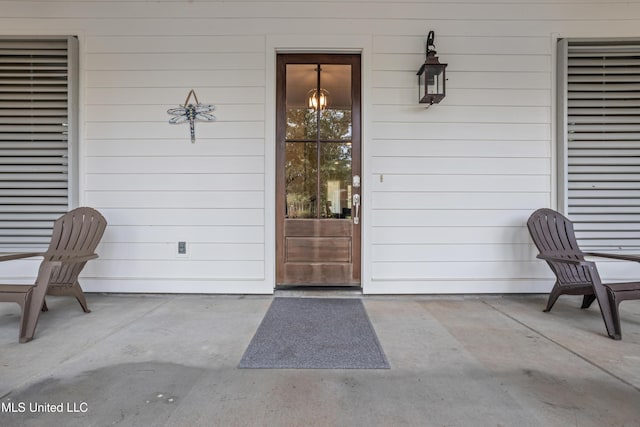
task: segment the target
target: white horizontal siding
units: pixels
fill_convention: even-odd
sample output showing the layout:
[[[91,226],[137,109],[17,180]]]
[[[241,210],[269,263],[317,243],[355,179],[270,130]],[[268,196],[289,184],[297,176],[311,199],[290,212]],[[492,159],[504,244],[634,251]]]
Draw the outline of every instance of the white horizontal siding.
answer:
[[[447,53],[447,58],[451,63],[451,68],[447,67],[447,73],[452,72],[467,72],[472,69],[481,72],[497,72],[502,73],[521,72],[526,73],[549,72],[551,67],[550,58],[548,55],[502,55],[502,54],[490,55],[486,54],[482,55]],[[416,60],[424,62],[424,52],[419,51],[412,54],[401,54],[393,53],[376,55],[373,65],[374,69],[382,71],[414,69]]]
[[[222,157],[183,157],[179,158],[171,157],[139,156],[141,157],[92,157],[87,159],[87,168],[94,173],[136,173],[143,174],[147,173],[164,174],[165,177],[174,173],[215,173],[219,174],[230,173],[259,173],[264,171],[264,163],[261,156],[234,157],[230,156]],[[188,139],[179,143],[189,143]],[[226,179],[222,175],[219,179]]]
[[[264,54],[264,36],[243,36],[238,34],[225,36],[221,35],[193,36],[188,34],[174,34],[156,35],[149,37],[125,37],[115,34],[107,36],[87,36],[85,40],[87,54],[94,54],[98,53],[123,55],[131,53],[142,54],[153,54],[184,53],[187,48],[189,53],[209,53],[213,52],[220,53],[231,53],[236,54],[249,52],[253,53]]]
[[[439,209],[450,210],[465,209],[527,209],[534,210],[547,202],[547,193],[532,193],[516,192],[512,193],[500,192],[422,192],[381,192],[373,194],[372,205],[374,212],[379,209],[392,207],[397,210],[416,209],[434,210]]]
[[[263,261],[265,256],[264,245],[253,243],[191,243],[188,247],[188,260],[206,261],[213,259],[220,261]],[[151,260],[166,259],[181,260],[185,258],[181,255],[176,255],[176,242],[142,242],[123,245],[116,243],[102,243],[100,251],[101,258],[112,260]]]
[[[226,260],[119,260],[97,260],[87,265],[85,275],[97,277],[108,277],[112,279],[150,279],[159,278],[163,279],[212,280],[264,280],[264,261],[239,260],[241,261]]]
[[[156,156],[186,157],[191,156],[227,157],[256,156],[264,155],[264,140],[256,138],[230,139],[217,138],[202,144],[193,144],[187,147],[174,141],[151,139],[124,140],[117,139],[105,140],[100,139],[93,140],[91,144],[86,147],[88,157],[116,157],[125,150],[129,156],[146,157],[151,151]]]
[[[264,53],[227,53],[211,52],[206,55],[200,53],[153,53],[149,54],[137,53],[128,53],[112,54],[96,53],[88,54],[86,66],[87,70],[96,70],[93,74],[96,83],[105,83],[103,70],[112,70],[115,77],[124,77],[132,80],[141,74],[134,71],[143,71],[150,74],[149,84],[166,77],[180,78],[199,77],[204,73],[210,74],[213,81],[222,85],[247,78],[249,84],[253,79],[257,81],[264,78],[264,74],[257,72],[263,68],[264,60]],[[119,76],[118,71],[128,71]]]
[[[446,32],[444,36],[438,35],[438,46],[446,46],[448,53],[482,55],[486,54],[519,55],[527,54],[532,55],[548,55],[550,47],[548,38],[543,36],[529,37],[516,36],[512,37],[495,37],[479,35],[475,37],[457,36]],[[411,36],[406,34],[402,36],[380,36],[374,35],[374,53],[379,54],[411,54],[415,55],[425,50],[425,40],[424,35]]]
[[[189,124],[166,124],[166,126],[159,126],[156,122],[150,123],[141,122],[131,123],[101,123],[87,123],[86,130],[88,139],[116,139],[124,137],[130,139],[149,138],[179,140],[189,139]],[[264,124],[260,122],[230,123],[219,122],[196,122],[195,126],[196,132],[196,138],[210,139],[215,138],[251,138],[257,138],[264,137]]]
[[[460,89],[453,88],[447,89],[446,106],[492,106],[503,107],[507,106],[522,107],[548,107],[550,103],[550,90],[532,89],[494,89],[476,88]],[[425,112],[425,107],[416,105],[417,93],[416,88],[399,88],[373,87],[371,95],[374,104],[402,106],[412,105],[413,109]]]
[[[535,175],[511,175],[507,176],[487,174],[478,175],[458,174],[454,175],[442,174],[437,175],[431,174],[399,174],[382,174],[374,175],[370,184],[375,192],[424,191],[482,191],[488,189],[499,192],[504,191],[510,192],[515,191],[536,192],[534,191],[551,192],[549,176],[543,174]]]
[[[127,87],[136,88],[155,88],[169,84],[180,86],[206,87],[212,80],[217,82],[218,87],[233,87],[239,85],[246,87],[259,87],[264,84],[261,70],[213,70],[193,71],[193,67],[188,70],[178,70],[157,71],[151,68],[146,70],[118,70],[108,71],[102,70],[93,72],[87,82],[95,88]],[[195,64],[194,68],[199,66]]]
[[[157,37],[129,38],[115,35],[107,37],[92,36],[88,38],[85,66],[89,99],[86,120],[86,204],[101,207],[111,224],[105,239],[105,254],[85,274],[112,280],[143,281],[150,279],[222,282],[265,281],[264,190],[264,110],[265,64],[264,36],[191,37],[187,34]],[[189,143],[189,125],[169,125],[167,109],[181,105],[192,87],[200,102],[214,104],[216,121],[211,123],[196,122],[196,144]],[[177,241],[187,241],[187,257],[177,255]],[[124,13],[127,19],[139,13],[148,18],[144,11],[132,4],[133,9]],[[123,254],[118,249],[130,245]]]
[[[495,158],[548,157],[550,153],[548,143],[542,140],[536,141],[495,141],[479,142],[475,140],[449,141],[439,140],[408,140],[386,139],[373,139],[370,145],[370,155],[377,157],[401,156],[448,157],[482,157]]]
[[[435,28],[437,34],[474,37],[480,35],[488,37],[543,37],[553,33],[592,34],[597,31],[599,36],[605,33],[625,34],[632,37],[637,27],[637,13],[622,3],[614,3],[605,7],[616,10],[620,17],[612,19],[604,14],[595,14],[585,21],[570,16],[563,19],[559,16],[549,20],[533,18],[524,14],[510,16],[501,10],[507,3],[494,3],[474,1],[481,8],[491,4],[498,10],[496,16],[480,19],[465,19],[458,12],[465,10],[470,3],[456,3],[450,5],[457,11],[445,20],[436,17],[431,13],[447,3],[440,3],[418,15],[407,15],[397,19],[391,19],[384,12],[377,18],[362,17],[361,12],[368,10],[370,3],[358,2],[356,16],[349,16],[342,11],[342,2],[333,2],[337,17],[321,19],[310,12],[306,17],[289,18],[273,17],[224,17],[215,12],[197,17],[180,18],[165,12],[168,17],[141,18],[127,17],[123,18],[104,16],[94,11],[89,17],[71,18],[56,11],[55,17],[42,13],[39,2],[28,1],[4,1],[3,26],[8,32],[36,28],[50,27],[50,31],[73,28],[86,30],[87,34],[94,37],[175,35],[199,36],[228,35],[251,36],[270,34],[290,34],[294,35],[323,34],[349,35],[358,34],[410,36],[426,35],[426,28]],[[80,3],[92,7],[101,3],[112,4],[107,0],[96,0],[91,6],[81,1],[41,2],[54,8],[66,5],[73,9]],[[187,5],[182,1],[149,4],[148,11],[162,9],[174,2],[180,10],[202,2]],[[580,2],[575,4],[564,4],[567,11],[579,13],[584,4]],[[313,2],[287,2],[280,5],[306,7]],[[546,9],[550,4],[533,1],[535,9]],[[25,4],[23,12],[18,14],[11,12],[19,4]],[[396,9],[383,3],[382,10]],[[210,3],[218,5],[222,3],[216,1]],[[597,25],[604,26],[594,30]]]
[[[441,61],[447,63],[447,96],[441,104],[427,109],[417,104],[415,67],[424,59],[424,37],[379,35],[374,38],[373,85],[373,137],[368,147],[371,160],[372,279],[379,282],[405,292],[407,284],[439,282],[442,292],[453,292],[452,282],[471,281],[480,289],[487,280],[532,280],[549,275],[544,266],[535,262],[524,224],[531,211],[550,203],[551,181],[551,46],[548,37],[527,36],[526,28],[516,37],[506,37],[507,29],[502,33],[477,31],[477,38],[449,23],[437,26],[435,42]],[[481,13],[468,24],[482,26],[478,21],[492,18]],[[418,284],[408,286],[413,293]],[[374,284],[371,292],[380,292]],[[497,22],[494,31],[503,24]]]
[[[545,89],[549,89],[548,73],[543,71],[537,72],[507,71],[503,70],[499,72],[491,71],[468,72],[451,70],[450,72],[447,67],[448,84],[447,85],[447,90],[470,89],[476,89],[480,87],[485,89],[502,90]],[[416,82],[415,76],[410,76],[408,73],[400,71],[381,71],[375,73],[374,79],[374,83],[380,87],[399,88],[413,88]]]
[[[86,203],[92,206],[99,206],[103,208],[168,208],[175,207],[197,209],[213,208],[224,209],[258,209],[264,207],[264,201],[262,192],[242,191],[158,191],[151,192],[145,191],[102,191],[89,193],[86,198]]]
[[[454,158],[448,157],[437,158],[423,157],[388,157],[384,158],[376,157],[372,159],[372,170],[374,174],[400,173],[409,174],[430,174],[479,175],[491,174],[512,175],[547,175],[551,172],[549,159],[541,158],[473,158],[458,157]]]
[[[629,20],[629,16],[637,16],[640,12],[640,5],[633,3],[626,3],[624,7],[612,7],[606,3],[581,3],[579,7],[565,3],[547,3],[541,8],[539,2],[501,2],[495,3],[477,2],[466,2],[463,7],[458,3],[402,2],[389,7],[387,3],[369,2],[363,8],[363,2],[327,2],[323,1],[307,2],[230,2],[208,1],[186,3],[176,1],[160,3],[136,2],[119,3],[117,7],[113,7],[112,2],[106,1],[85,2],[81,1],[56,2],[40,1],[22,2],[14,4],[7,16],[13,17],[74,18],[92,18],[98,16],[104,18],[153,20],[159,18],[174,18],[174,19],[215,17],[219,19],[231,18],[256,19],[307,19],[312,16],[318,19],[372,19],[417,20],[425,17],[436,20],[456,18],[460,20],[475,21],[483,21],[507,18],[514,22],[534,20],[551,21],[560,20],[591,20],[595,17],[610,20]]]
[[[260,226],[264,225],[264,209],[236,209],[231,207],[217,208],[184,209],[180,208],[165,209],[149,208],[135,208],[128,206],[124,208],[118,209],[107,208],[102,210],[103,214],[109,217],[111,226],[123,225],[134,226],[147,226],[180,225],[186,223],[192,226]]]
[[[203,0],[192,2],[173,0],[116,2],[107,0],[29,1],[0,1],[0,25],[4,34],[80,33],[81,37],[82,90],[81,201],[102,210],[110,223],[99,251],[102,258],[89,264],[84,284],[91,290],[186,292],[269,292],[273,286],[274,242],[272,218],[275,207],[273,192],[273,107],[265,104],[275,84],[265,66],[273,53],[266,48],[270,36],[329,40],[327,33],[346,41],[370,38],[364,70],[363,215],[363,280],[365,292],[520,292],[548,290],[552,281],[544,263],[537,261],[524,224],[531,210],[550,205],[553,198],[553,34],[596,37],[637,35],[640,7],[638,2],[525,0],[440,2],[371,0],[283,2],[269,0],[224,2]],[[423,60],[426,31],[434,29],[439,60],[448,63],[447,95],[441,104],[428,108],[417,104],[416,72]],[[188,125],[169,125],[167,110],[183,103],[189,90],[194,88],[201,102],[215,104],[216,123],[196,123],[196,144],[190,144]],[[603,263],[603,269],[617,278],[631,276],[620,264]],[[187,241],[188,256],[177,256],[177,241]],[[20,277],[19,268],[6,274]]]
[[[245,243],[262,244],[264,240],[264,227],[249,225],[241,226],[228,224],[216,226],[194,226],[185,222],[177,225],[121,225],[109,226],[103,238],[104,243],[117,243],[124,246],[131,242],[156,243],[163,243],[172,242],[176,243],[176,255],[177,253],[177,241],[187,241],[187,243],[224,243],[241,244]],[[153,211],[148,214],[153,216]]]
[[[87,105],[118,106],[125,105],[157,105],[159,111],[166,115],[166,109],[183,104],[192,85],[181,86],[173,82],[166,82],[167,87],[160,90],[156,88],[102,88],[86,87]],[[199,99],[203,103],[209,103],[218,106],[222,104],[245,104],[264,105],[265,99],[263,89],[252,87],[233,87],[210,86],[196,91]]]
[[[490,209],[481,209],[470,207],[466,209],[437,208],[429,205],[429,209],[417,208],[375,209],[372,216],[376,224],[380,227],[418,227],[451,226],[468,227],[473,226],[490,227],[519,226],[528,219],[532,209],[501,209],[497,207]]]
[[[375,245],[373,252],[373,261],[401,263],[457,262],[461,259],[473,259],[477,262],[530,261],[535,258],[536,252],[527,244],[504,244],[500,245],[482,244],[473,245],[469,244],[415,245],[407,244],[401,245],[385,244]]]
[[[504,139],[508,135],[512,141],[538,139],[542,140],[550,138],[550,129],[548,124],[513,124],[491,123],[393,123],[381,122],[373,125],[372,131],[378,139],[396,139],[400,135],[407,135],[404,137],[412,140],[411,136],[422,136],[428,139],[447,140],[473,139],[488,140]]]
[[[188,191],[196,188],[201,191],[233,191],[237,190],[250,191],[264,191],[264,176],[259,173],[178,173],[172,174],[172,179],[168,182],[162,179],[165,176],[161,173],[140,174],[133,172],[131,173],[121,173],[87,174],[86,179],[86,190],[91,191],[180,191],[184,190]]]
[[[548,273],[548,267],[542,263],[534,261],[501,261],[489,261],[475,262],[471,261],[461,262],[403,262],[375,263],[374,268],[374,276],[381,280],[448,280],[452,278],[451,270],[455,269],[457,280],[505,280],[524,279],[543,276]]]
[[[476,226],[462,226],[455,224],[446,226],[437,224],[430,226],[404,226],[374,227],[372,238],[373,245],[380,244],[503,244],[525,244],[531,242],[526,232],[526,227],[518,226],[500,226],[496,227]],[[453,268],[451,274],[454,279],[456,273]]]
[[[478,105],[458,106],[450,105],[448,96],[447,103],[438,105],[438,108],[429,109],[429,120],[441,123],[484,123],[498,120],[502,123],[544,123],[548,121],[550,116],[550,106],[520,106]],[[387,123],[399,123],[421,121],[425,119],[425,108],[413,104],[401,105],[377,104],[372,107],[372,114],[377,117],[383,117]]]
[[[172,116],[167,115],[164,106],[156,105],[146,105],[139,104],[135,105],[119,105],[115,106],[107,105],[88,105],[86,108],[86,118],[87,122],[115,122],[119,123],[128,122],[152,122],[165,123],[165,118],[169,118]],[[264,106],[257,104],[223,104],[215,103],[216,108],[213,112],[218,122],[259,122],[264,120]],[[175,103],[178,108],[180,101]]]

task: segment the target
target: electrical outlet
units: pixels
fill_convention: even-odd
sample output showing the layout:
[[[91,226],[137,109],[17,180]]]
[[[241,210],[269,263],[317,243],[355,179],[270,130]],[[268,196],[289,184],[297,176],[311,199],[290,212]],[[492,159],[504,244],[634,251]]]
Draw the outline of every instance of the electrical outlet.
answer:
[[[187,253],[186,241],[179,241],[178,244],[178,254],[181,255],[186,255]]]

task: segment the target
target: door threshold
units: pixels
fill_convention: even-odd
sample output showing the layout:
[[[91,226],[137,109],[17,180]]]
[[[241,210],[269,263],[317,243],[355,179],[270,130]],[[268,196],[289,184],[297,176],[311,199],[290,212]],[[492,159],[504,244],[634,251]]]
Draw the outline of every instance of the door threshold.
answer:
[[[359,286],[328,286],[324,285],[320,286],[303,286],[293,285],[291,286],[279,286],[275,288],[274,295],[276,297],[313,297],[334,298],[338,297],[351,298],[357,298],[362,297],[362,288]]]

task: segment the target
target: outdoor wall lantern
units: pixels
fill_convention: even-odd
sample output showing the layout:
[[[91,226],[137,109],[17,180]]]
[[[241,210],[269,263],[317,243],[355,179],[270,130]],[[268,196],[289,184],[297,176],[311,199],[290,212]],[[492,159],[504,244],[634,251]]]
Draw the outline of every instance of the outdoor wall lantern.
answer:
[[[431,105],[435,103],[439,103],[445,96],[445,84],[446,82],[445,71],[447,64],[440,63],[436,54],[434,43],[435,31],[429,31],[426,46],[426,60],[417,73],[419,86],[419,102]]]

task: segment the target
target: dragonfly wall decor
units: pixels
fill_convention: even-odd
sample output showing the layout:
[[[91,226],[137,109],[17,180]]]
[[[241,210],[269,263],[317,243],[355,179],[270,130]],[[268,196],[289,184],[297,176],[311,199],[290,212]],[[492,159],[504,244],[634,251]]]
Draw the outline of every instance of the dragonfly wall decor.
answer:
[[[184,105],[177,108],[168,109],[167,113],[176,116],[169,120],[169,123],[174,124],[184,123],[188,121],[190,126],[191,143],[195,143],[195,120],[206,121],[214,121],[217,119],[210,113],[215,109],[214,105],[199,103],[195,91],[191,89],[185,101]],[[195,104],[188,102],[193,95],[195,102]]]

